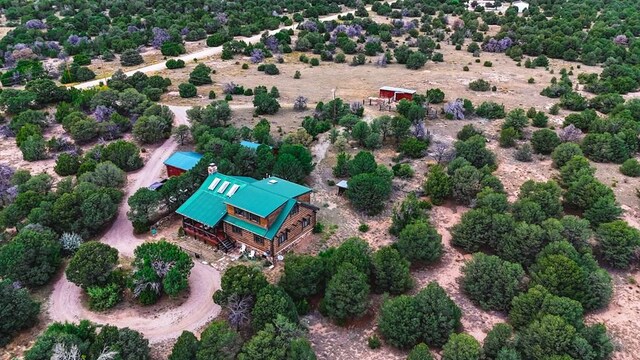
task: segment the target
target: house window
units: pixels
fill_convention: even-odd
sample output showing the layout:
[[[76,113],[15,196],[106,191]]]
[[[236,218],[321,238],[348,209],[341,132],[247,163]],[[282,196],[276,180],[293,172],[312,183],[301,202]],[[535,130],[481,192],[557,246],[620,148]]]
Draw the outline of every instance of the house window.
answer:
[[[304,229],[305,227],[310,225],[310,219],[306,217],[302,219],[302,228]]]
[[[243,217],[246,217],[246,212],[243,210],[236,207],[234,209],[235,215]]]
[[[281,245],[288,240],[288,231],[284,230],[278,237],[278,245]]]
[[[260,221],[260,217],[254,214],[250,213],[248,213],[249,217],[250,220],[254,222],[259,223]]]
[[[264,243],[264,238],[260,236],[254,234],[254,241],[255,243],[263,245]]]
[[[296,203],[293,207],[290,213],[290,216],[292,216],[298,213],[299,211],[299,204]]]
[[[232,225],[232,231],[233,233],[242,234],[242,230],[241,228],[234,225]]]

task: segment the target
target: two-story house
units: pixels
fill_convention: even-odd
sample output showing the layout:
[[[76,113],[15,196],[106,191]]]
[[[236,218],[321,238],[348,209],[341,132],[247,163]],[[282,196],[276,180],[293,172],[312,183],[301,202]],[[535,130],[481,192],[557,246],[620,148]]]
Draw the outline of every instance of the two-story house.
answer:
[[[217,246],[227,251],[237,243],[241,243],[273,259],[292,245],[303,235],[311,231],[316,222],[316,213],[318,208],[310,204],[312,189],[275,177],[258,180],[249,177],[233,176],[218,173],[214,165],[209,168],[210,174],[199,189],[178,209],[177,213],[183,216],[183,227],[186,233],[209,244]]]

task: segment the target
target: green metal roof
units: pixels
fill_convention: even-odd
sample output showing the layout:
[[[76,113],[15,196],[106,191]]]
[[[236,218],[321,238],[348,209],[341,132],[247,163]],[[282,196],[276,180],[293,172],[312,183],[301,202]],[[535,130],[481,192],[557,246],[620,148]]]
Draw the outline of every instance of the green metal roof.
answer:
[[[286,197],[278,195],[274,193],[266,191],[254,186],[260,182],[255,182],[246,187],[227,200],[227,203],[231,205],[250,212],[262,217],[266,217],[275,211],[287,201]]]
[[[210,226],[215,226],[226,214],[226,200],[230,198],[227,195],[234,185],[238,185],[238,189],[236,193],[246,186],[247,183],[232,176],[228,176],[220,173],[215,173],[207,177],[200,188],[181,206],[178,208],[177,213]],[[224,191],[219,192],[220,188]],[[213,187],[214,180],[216,182]]]
[[[196,152],[175,152],[168,158],[164,162],[165,165],[173,166],[173,167],[184,170],[190,170],[199,162],[203,155]]]
[[[310,192],[311,189],[276,177],[272,177],[258,181],[252,178],[226,175],[219,173],[215,173],[208,176],[200,188],[176,211],[180,214],[209,226],[217,225],[221,220],[268,239],[272,240],[276,235],[297,201],[295,197]],[[282,206],[283,209],[267,230],[253,223],[228,215],[226,211],[227,204],[244,210],[262,217],[266,217]]]
[[[181,206],[177,209],[177,213],[209,226],[213,227],[227,214],[226,207],[222,199],[206,191],[198,191],[192,196]]]
[[[286,204],[283,210],[278,217],[269,228],[267,232],[264,237],[268,239],[273,239],[276,235],[282,226],[287,217],[288,217],[291,210],[297,202],[295,199],[289,199]]]
[[[273,193],[289,198],[293,198],[312,191],[310,188],[291,182],[285,180],[274,176],[258,181],[252,184],[252,186]]]

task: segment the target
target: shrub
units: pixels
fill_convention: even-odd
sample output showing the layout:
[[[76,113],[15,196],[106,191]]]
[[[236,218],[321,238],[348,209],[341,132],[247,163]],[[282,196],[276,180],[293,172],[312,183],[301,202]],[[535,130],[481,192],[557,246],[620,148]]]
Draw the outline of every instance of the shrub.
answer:
[[[82,244],[72,258],[65,272],[67,279],[86,290],[91,287],[98,286],[104,286],[110,278],[111,273],[117,264],[118,258],[118,251],[108,245],[98,242],[88,242]],[[103,293],[104,291],[97,290],[96,293]]]
[[[490,83],[483,79],[479,79],[469,83],[469,89],[475,91],[479,91],[484,92],[489,91],[491,87]]]
[[[439,165],[435,165],[429,169],[428,177],[423,185],[423,189],[426,195],[429,196],[434,205],[439,205],[443,203],[445,199],[449,198],[452,194],[452,183],[449,175],[445,172],[443,167]]]
[[[484,67],[492,67],[492,62],[490,61],[485,61],[483,64]]]
[[[503,260],[496,256],[491,256],[480,253],[476,253],[470,261],[466,263],[462,269],[463,278],[462,283],[462,289],[472,300],[486,310],[488,309],[502,311],[508,310],[512,299],[515,296],[524,288],[524,280],[525,274],[521,265],[508,262]]]
[[[116,284],[112,283],[103,287],[97,286],[90,287],[86,290],[89,297],[89,307],[93,310],[99,311],[103,311],[111,308],[121,301],[121,288]]]
[[[323,302],[323,304],[329,317],[341,323],[350,318],[359,317],[365,313],[369,305],[369,288],[366,275],[361,272],[353,265],[349,262],[341,264],[336,273],[328,283]]]
[[[372,259],[374,282],[376,291],[380,293],[388,292],[392,294],[401,294],[408,290],[414,285],[409,270],[410,263],[404,259],[398,250],[391,247],[382,247],[374,253]]]
[[[501,147],[506,148],[512,147],[516,145],[516,140],[518,137],[518,131],[511,127],[506,127],[508,128],[503,128],[500,133],[499,143]]]
[[[540,128],[545,128],[548,124],[548,118],[542,111],[536,113],[536,114],[532,119],[532,126]]]
[[[433,357],[430,352],[429,348],[426,344],[422,343],[420,343],[413,348],[409,354],[407,358],[407,360],[433,360]]]
[[[298,301],[319,294],[323,289],[325,281],[326,271],[326,264],[322,258],[316,256],[304,255],[289,254],[285,255],[284,272],[280,280],[279,284],[294,300]]]
[[[61,246],[57,240],[57,235],[50,230],[45,230],[39,231],[28,229],[22,229],[12,240],[0,248],[0,276],[4,279],[10,279],[14,281],[19,281],[26,286],[40,286],[46,284],[52,276],[56,273],[61,262]]]
[[[275,64],[267,64],[264,66],[264,70],[265,74],[270,75],[277,75],[280,73],[279,70]]]
[[[58,156],[54,170],[58,175],[63,176],[67,176],[76,174],[80,165],[77,155],[67,153],[63,153]]]
[[[638,249],[640,249],[640,231],[628,225],[625,221],[617,221],[601,224],[598,228],[596,233],[600,251],[605,262],[613,267],[621,269],[626,269],[630,267],[631,261]]]
[[[498,355],[504,348],[508,348],[513,340],[513,329],[511,325],[504,323],[499,323],[494,325],[485,338],[483,345],[483,350],[484,356],[488,359],[505,359]]]
[[[442,255],[443,251],[442,239],[433,226],[421,220],[419,220],[407,225],[400,233],[396,245],[399,252],[410,261],[424,263],[431,263],[439,260]]]
[[[125,50],[121,55],[120,59],[122,67],[123,66],[133,66],[141,64],[144,62],[143,58],[139,53],[137,50],[129,49],[130,50]]]
[[[443,54],[438,52],[434,52],[431,58],[432,61],[435,62],[442,62],[444,61]]]
[[[191,98],[196,96],[197,94],[197,90],[196,86],[190,83],[183,83],[178,86],[180,98]]]
[[[410,137],[399,144],[398,149],[402,154],[411,158],[419,158],[423,157],[425,152],[428,147],[428,142],[420,140],[414,137]]]
[[[404,295],[388,299],[383,303],[378,320],[378,328],[388,344],[401,348],[408,348],[422,342],[431,346],[442,346],[447,340],[450,334],[460,327],[461,311],[437,283],[431,282],[414,297]]]
[[[318,58],[311,58],[310,61],[310,65],[313,66],[319,66],[320,64],[320,62]]]
[[[212,90],[210,90],[208,96],[209,99],[215,99],[216,97],[216,93]]]
[[[368,344],[369,348],[374,349],[376,349],[382,346],[380,339],[375,335],[372,336],[367,339]]]
[[[8,279],[4,279],[0,281],[0,302],[3,308],[0,314],[0,346],[4,346],[8,344],[15,334],[36,324],[40,308],[40,304],[32,299],[27,289],[17,286]]]
[[[528,83],[530,84],[534,84],[535,83],[535,79],[532,77],[528,79]]]
[[[583,156],[582,150],[578,144],[572,143],[562,143],[556,147],[553,151],[551,155],[553,162],[554,167],[558,168],[558,169],[562,167],[570,160],[575,156]]]
[[[359,231],[362,232],[366,232],[370,229],[368,225],[366,224],[360,224],[358,228]]]
[[[625,175],[631,177],[640,177],[640,162],[634,158],[630,158],[625,161],[620,167],[620,172]]]
[[[460,334],[452,334],[447,342],[443,347],[442,356],[442,360],[480,360],[482,352],[481,346],[475,338],[467,334],[462,333]]]
[[[549,110],[549,114],[553,115],[557,115],[559,114],[560,106],[557,102],[556,104],[552,105],[550,109]]]
[[[443,91],[438,88],[433,88],[435,89],[431,89],[427,90],[426,95],[427,101],[431,104],[438,104],[443,102],[445,97],[445,93]]]
[[[463,69],[463,71],[467,72],[470,71],[469,67],[468,66],[464,66]]]
[[[427,56],[418,50],[417,52],[415,52],[411,53],[407,59],[405,66],[409,69],[417,70],[418,69],[422,68],[425,64],[427,60]],[[435,61],[437,60],[432,60]]]
[[[249,69],[249,65],[246,63],[245,63],[240,67],[244,70],[245,70]]]
[[[294,75],[294,79],[299,79],[301,78],[301,74],[300,71],[296,70],[295,74]]]
[[[500,105],[493,102],[488,102],[486,101],[476,108],[476,115],[490,119],[490,120],[504,118],[506,114],[505,113],[504,105]]]
[[[534,132],[532,136],[531,143],[533,148],[536,153],[544,154],[546,155],[551,154],[556,147],[560,144],[560,140],[555,131],[548,129],[542,129]]]
[[[272,285],[267,285],[258,292],[255,303],[251,312],[251,321],[253,329],[256,332],[264,329],[267,324],[273,323],[278,315],[282,315],[293,323],[298,323],[298,316],[294,302],[286,292],[280,287]]]

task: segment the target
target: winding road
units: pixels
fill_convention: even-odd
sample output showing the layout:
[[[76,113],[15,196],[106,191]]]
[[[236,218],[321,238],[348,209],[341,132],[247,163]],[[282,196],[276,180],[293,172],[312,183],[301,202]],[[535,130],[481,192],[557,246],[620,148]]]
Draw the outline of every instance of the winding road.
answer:
[[[83,295],[82,289],[69,281],[63,274],[55,284],[49,302],[48,310],[49,316],[53,321],[66,321],[75,322],[85,319],[98,323],[131,328],[141,332],[152,344],[176,338],[185,330],[196,332],[220,313],[220,307],[212,302],[212,295],[220,286],[220,273],[210,266],[196,261],[189,278],[190,292],[186,300],[177,307],[169,309],[157,309],[156,313],[151,315],[153,307],[141,310],[137,307],[129,308],[119,308],[103,313],[94,312],[85,307],[82,301]],[[121,205],[116,219],[107,233],[102,237],[101,241],[117,249],[121,255],[132,259],[134,249],[144,241],[134,236],[132,226],[126,215],[129,208],[126,198]],[[163,162],[178,146],[174,139],[169,139],[154,151],[142,169],[128,175],[127,198],[139,188],[147,185],[160,177],[163,169]],[[189,107],[169,106],[174,113],[177,125],[187,123],[186,111]]]
[[[189,278],[190,292],[186,300],[177,306],[166,309],[160,304],[142,309],[138,306],[127,308],[119,307],[103,313],[90,311],[83,303],[84,294],[81,288],[68,281],[63,273],[54,285],[48,304],[48,315],[51,320],[75,322],[84,319],[101,324],[109,324],[120,327],[127,327],[139,331],[153,344],[177,338],[185,329],[195,333],[219,314],[221,308],[212,301],[213,293],[220,288],[220,273],[211,266],[196,262]],[[120,206],[116,219],[109,230],[102,236],[101,241],[117,249],[122,257],[132,258],[134,249],[145,240],[133,236],[133,228],[126,215],[129,208],[127,200],[138,188],[148,185],[161,176],[163,168],[163,161],[179,147],[171,137],[154,150],[142,169],[129,173],[125,199]],[[201,59],[221,53],[223,47],[213,47],[180,56],[180,60],[189,61],[195,58]],[[187,124],[186,110],[190,107],[168,105],[175,114],[175,125]],[[165,66],[164,61],[132,70],[124,73],[129,76],[136,72],[150,73],[163,70]],[[95,87],[109,77],[72,85],[80,89]],[[320,18],[321,21],[328,21],[353,12],[353,10]],[[249,42],[260,41],[260,34],[242,40]],[[290,29],[295,26],[286,26],[269,32],[272,34],[283,29]]]

